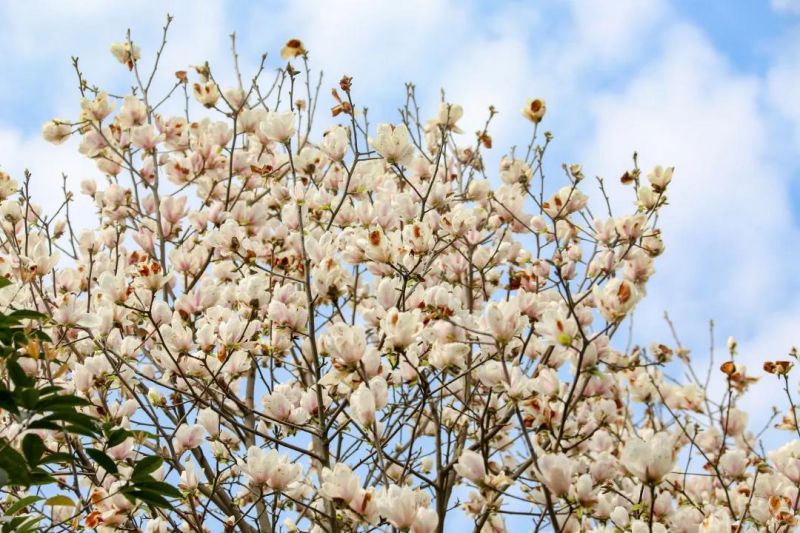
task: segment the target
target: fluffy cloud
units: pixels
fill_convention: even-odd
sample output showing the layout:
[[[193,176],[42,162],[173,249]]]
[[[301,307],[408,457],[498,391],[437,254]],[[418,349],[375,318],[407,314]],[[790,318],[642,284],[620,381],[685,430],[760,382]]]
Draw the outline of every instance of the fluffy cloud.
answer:
[[[800,101],[797,97],[797,88],[800,84],[800,46],[795,43],[790,43],[769,70],[766,79],[768,100],[773,109],[784,119],[788,122],[792,132],[791,138],[795,143],[795,147],[800,147]]]
[[[775,11],[787,13],[800,14],[800,0],[771,0],[770,4]]]
[[[685,344],[691,347],[702,366],[708,353],[708,318],[715,318],[717,351],[711,393],[721,398],[725,386],[717,367],[726,355],[723,340],[730,334],[740,340],[740,357],[753,375],[764,376],[747,398],[753,429],[766,421],[772,405],[786,403],[774,395],[775,379],[761,372],[763,361],[785,358],[790,346],[798,342],[796,327],[800,314],[793,297],[797,288],[795,244],[800,236],[793,218],[790,192],[795,179],[796,158],[791,164],[778,164],[792,147],[777,141],[781,129],[765,102],[795,124],[800,133],[800,110],[791,94],[797,84],[798,51],[786,49],[763,79],[737,72],[696,27],[675,23],[663,31],[659,55],[630,79],[625,89],[598,94],[593,100],[594,138],[585,146],[587,167],[614,180],[634,148],[640,152],[640,163],[646,169],[657,163],[675,164],[677,168],[662,222],[667,251],[657,264],[658,271],[636,315],[635,340],[642,343],[671,337],[662,316],[668,310]],[[630,198],[618,194],[614,200],[622,203]]]
[[[94,0],[73,4],[50,0],[36,3],[18,2],[3,3],[0,7],[0,27],[4,36],[0,44],[3,72],[20,81],[18,85],[5,84],[0,91],[0,103],[6,110],[2,126],[22,128],[29,133],[37,131],[40,123],[52,116],[74,116],[77,112],[77,78],[70,60],[71,56],[79,57],[81,68],[88,82],[112,90],[125,91],[132,85],[127,70],[116,64],[109,54],[110,43],[125,40],[126,29],[131,29],[133,39],[142,43],[143,56],[142,66],[148,70],[161,37],[161,30],[166,19],[167,7],[161,3],[144,3],[125,0],[113,3]],[[220,63],[229,58],[227,38],[232,24],[226,16],[222,0],[202,0],[195,2],[168,6],[175,17],[166,51],[162,59],[162,73],[187,68],[187,62],[200,63],[207,59]],[[172,80],[166,75],[157,88],[162,89]]]
[[[762,295],[772,293],[783,281],[782,276],[770,277],[760,274],[768,271],[784,273],[784,265],[775,262],[779,244],[792,235],[790,206],[786,195],[777,193],[786,189],[789,177],[769,163],[769,129],[760,105],[761,87],[759,80],[736,73],[695,28],[679,25],[664,33],[661,58],[635,76],[623,91],[601,94],[594,98],[595,138],[587,148],[587,166],[607,176],[629,165],[631,150],[639,150],[644,168],[660,163],[676,164],[677,171],[670,197],[671,205],[662,221],[669,251],[660,269],[667,274],[656,279],[657,288],[665,288],[665,295],[681,294],[684,302],[714,307],[723,312],[730,306],[748,313],[775,304],[764,300]]]
[[[62,191],[62,173],[67,175],[67,189],[78,193],[81,180],[96,177],[98,173],[95,164],[77,153],[77,139],[71,139],[62,145],[54,146],[37,137],[27,138],[16,131],[8,129],[0,129],[0,168],[22,183],[25,170],[31,173],[31,191],[33,202],[42,207],[43,213],[52,214],[60,207],[64,199]],[[70,204],[70,211],[78,227],[86,227],[93,219],[94,208],[91,199],[81,194],[75,194],[75,201]]]

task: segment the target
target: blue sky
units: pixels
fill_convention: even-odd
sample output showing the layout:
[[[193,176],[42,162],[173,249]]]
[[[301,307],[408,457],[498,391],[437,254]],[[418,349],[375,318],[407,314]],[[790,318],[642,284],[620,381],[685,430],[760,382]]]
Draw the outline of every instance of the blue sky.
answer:
[[[89,0],[78,3],[47,1],[7,2],[0,6],[0,69],[6,81],[0,89],[0,167],[17,176],[30,167],[40,204],[56,206],[61,170],[69,174],[71,184],[98,175],[93,164],[79,157],[74,142],[52,148],[39,138],[39,126],[50,117],[76,117],[79,99],[69,56],[79,55],[87,78],[114,91],[125,91],[127,71],[113,60],[108,47],[130,28],[147,61],[157,44],[166,11],[176,16],[163,66],[165,84],[171,81],[171,72],[208,59],[220,78],[231,80],[228,34],[236,30],[244,70],[251,71],[263,50],[276,54],[288,37],[304,39],[315,67],[326,71],[323,89],[333,86],[343,73],[354,77],[357,100],[370,108],[373,123],[396,120],[406,81],[415,81],[425,110],[432,114],[442,86],[450,100],[465,105],[464,130],[475,131],[490,103],[501,110],[494,131],[496,152],[527,141],[527,125],[518,112],[526,97],[544,97],[549,103],[545,126],[556,134],[549,171],[556,180],[561,162],[581,162],[588,176],[600,175],[613,182],[629,165],[632,152],[637,149],[643,166],[675,165],[677,169],[669,206],[662,220],[667,249],[643,303],[636,310],[635,342],[670,340],[661,314],[669,310],[685,343],[701,357],[707,352],[707,319],[716,319],[718,346],[731,334],[739,339],[744,360],[757,371],[764,359],[781,356],[800,339],[800,279],[797,266],[800,226],[800,0],[571,0],[476,2],[454,0],[239,2],[112,2]],[[631,192],[614,186],[613,202],[628,208]],[[764,391],[774,384],[764,379]]]
[[[678,0],[675,5],[682,15],[702,28],[718,49],[723,50],[733,63],[741,70],[758,74],[765,74],[775,45],[782,40],[788,40],[791,35],[797,33],[796,18],[791,16],[791,10],[776,8],[780,3],[771,4],[767,1],[734,0],[726,1],[715,0],[700,2],[693,0]]]

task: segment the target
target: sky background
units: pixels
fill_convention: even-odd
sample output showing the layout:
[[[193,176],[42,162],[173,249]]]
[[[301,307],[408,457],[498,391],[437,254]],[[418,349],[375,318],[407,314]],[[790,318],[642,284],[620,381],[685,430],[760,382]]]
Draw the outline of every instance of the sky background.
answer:
[[[33,1],[3,2],[0,8],[0,74],[0,167],[20,180],[24,167],[32,170],[34,197],[44,206],[58,205],[62,170],[75,185],[87,177],[101,178],[93,163],[78,155],[75,142],[53,147],[40,139],[40,124],[53,117],[77,117],[79,96],[69,56],[79,56],[87,79],[112,91],[123,92],[129,84],[128,71],[114,60],[108,49],[130,27],[147,65],[158,45],[166,11],[176,16],[161,70],[166,84],[172,83],[172,72],[208,60],[219,78],[232,80],[228,33],[236,31],[243,72],[252,72],[263,51],[271,53],[268,68],[277,68],[279,47],[289,38],[300,37],[309,49],[313,68],[325,70],[322,108],[329,107],[328,91],[344,73],[353,76],[357,103],[370,107],[371,123],[397,120],[406,81],[415,82],[426,115],[432,115],[442,87],[450,100],[465,106],[464,131],[476,131],[491,103],[500,110],[493,131],[495,153],[527,142],[530,126],[518,113],[527,97],[544,97],[549,108],[544,124],[555,136],[548,169],[556,180],[561,162],[582,162],[587,176],[603,176],[613,185],[615,204],[630,208],[630,191],[616,185],[636,149],[645,170],[658,163],[677,167],[662,225],[667,250],[635,316],[634,342],[670,341],[662,312],[669,311],[685,344],[700,358],[708,353],[708,319],[716,320],[718,347],[732,334],[740,341],[742,357],[757,375],[764,360],[783,357],[800,338],[800,251],[800,0],[612,0],[457,2],[453,0],[238,2],[132,2],[88,0],[79,3]],[[774,378],[765,377],[747,407],[757,415],[776,398]]]

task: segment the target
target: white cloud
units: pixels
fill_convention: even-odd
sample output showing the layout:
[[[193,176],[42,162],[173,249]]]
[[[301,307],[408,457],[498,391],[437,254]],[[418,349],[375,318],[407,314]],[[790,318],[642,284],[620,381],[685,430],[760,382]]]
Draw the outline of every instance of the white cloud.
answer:
[[[95,163],[77,153],[77,139],[71,139],[61,145],[54,146],[39,138],[25,138],[15,131],[6,129],[0,129],[0,168],[22,184],[25,169],[31,172],[31,194],[33,203],[41,206],[43,214],[52,214],[59,208],[64,199],[62,188],[62,173],[67,175],[67,189],[77,193],[82,180],[96,177],[98,174]],[[78,228],[85,228],[93,219],[94,209],[91,199],[81,194],[76,194],[75,201],[70,204],[71,215]]]
[[[667,11],[666,1],[660,0],[627,0],[615,2],[599,2],[595,0],[572,0],[571,5],[571,12],[574,19],[573,40],[586,54],[590,54],[593,59],[605,63],[621,63],[633,57],[642,48],[642,44],[654,24],[662,20]]]
[[[592,103],[595,126],[594,137],[586,147],[586,167],[615,181],[620,169],[627,167],[632,150],[639,150],[641,166],[646,170],[656,164],[675,164],[676,172],[669,196],[671,200],[661,220],[667,251],[657,262],[647,298],[638,307],[635,319],[635,342],[671,339],[662,313],[668,310],[685,345],[691,348],[701,368],[707,363],[708,319],[715,319],[717,355],[709,393],[721,399],[725,384],[717,368],[726,357],[724,341],[730,334],[740,340],[740,360],[746,364],[750,375],[763,376],[748,396],[746,407],[751,415],[751,429],[760,428],[769,416],[771,405],[785,405],[785,399],[773,393],[776,383],[761,371],[764,360],[784,358],[790,347],[800,341],[797,328],[800,313],[793,295],[798,229],[792,219],[789,189],[793,181],[792,166],[774,162],[781,145],[774,141],[778,127],[764,104],[766,99],[800,127],[800,109],[791,95],[800,80],[795,73],[800,55],[785,49],[765,79],[738,73],[697,28],[674,22],[661,35],[661,50],[651,63],[630,78],[624,89],[597,94]],[[630,190],[627,196],[616,194],[616,203],[630,202]]]
[[[771,0],[770,4],[773,9],[778,12],[797,14],[800,14],[800,0]]]
[[[431,2],[426,0],[412,0],[401,2],[348,0],[341,2],[329,2],[322,0],[290,2],[279,11],[254,10],[248,14],[247,26],[240,28],[240,34],[252,48],[265,27],[271,28],[269,35],[273,53],[287,39],[296,37],[302,39],[310,53],[312,68],[325,70],[326,87],[333,87],[344,74],[354,77],[354,94],[366,104],[390,96],[395,106],[404,96],[403,81],[424,81],[428,74],[455,59],[467,25],[472,21],[470,4],[461,5],[449,0]]]
[[[67,7],[63,2],[5,3],[0,10],[0,28],[6,37],[0,44],[5,69],[38,72],[34,86],[3,85],[0,92],[36,91],[45,98],[35,104],[39,110],[44,109],[49,117],[77,117],[80,96],[69,56],[79,56],[82,71],[89,82],[111,92],[127,92],[135,82],[130,72],[113,58],[110,52],[110,43],[125,40],[125,32],[130,26],[133,39],[142,46],[142,76],[149,74],[155,52],[159,44],[168,6],[175,17],[153,89],[155,94],[163,94],[174,82],[171,73],[207,59],[219,63],[230,62],[227,22],[223,2],[214,0],[171,6],[127,1],[111,3],[93,0]],[[68,187],[77,193],[81,179],[91,178],[100,181],[104,179],[94,163],[78,153],[78,140],[74,138],[62,145],[54,146],[41,139],[38,127],[0,121],[0,167],[20,181],[25,169],[30,169],[34,203],[41,204],[46,212],[54,212],[64,199],[61,190],[62,172],[69,176]],[[95,221],[92,202],[78,193],[71,207],[76,229],[86,227]],[[23,126],[34,131],[26,136],[22,132]]]
[[[110,90],[125,91],[134,83],[126,69],[115,61],[109,52],[111,43],[124,40],[127,29],[131,29],[133,39],[142,45],[142,75],[149,73],[168,10],[175,16],[169,35],[169,42],[161,61],[162,77],[154,89],[163,91],[173,80],[167,73],[187,68],[188,63],[200,63],[207,59],[218,62],[229,57],[227,42],[230,23],[225,15],[225,6],[221,0],[208,0],[179,4],[145,3],[126,0],[112,3],[95,0],[73,4],[51,0],[42,2],[15,2],[3,4],[0,10],[0,28],[4,35],[0,48],[5,70],[18,73],[20,77],[34,73],[38,79],[29,89],[46,99],[37,104],[51,109],[54,115],[70,116],[76,113],[78,98],[77,79],[70,60],[71,55],[79,57],[81,68],[88,82]],[[0,91],[19,91],[18,87],[6,83]]]
[[[769,409],[774,405],[785,409],[788,405],[786,398],[782,395],[775,395],[776,387],[780,386],[774,376],[761,373],[764,361],[790,360],[788,354],[791,347],[796,346],[800,347],[800,338],[797,327],[800,322],[800,308],[782,309],[782,311],[771,316],[769,320],[762,321],[757,334],[740,345],[741,361],[746,364],[749,374],[763,376],[750,393],[747,406],[754,414],[754,418],[760,419],[769,413]]]
[[[788,121],[793,131],[792,140],[796,143],[796,147],[800,147],[800,101],[797,97],[797,89],[800,85],[800,46],[794,43],[783,48],[778,58],[768,71],[767,78],[767,97],[770,105],[781,116]]]
[[[774,311],[791,270],[790,258],[778,253],[783,243],[796,235],[786,193],[789,177],[771,164],[768,155],[768,130],[760,104],[762,86],[759,80],[735,72],[696,29],[679,24],[664,33],[661,57],[633,77],[624,90],[599,95],[594,100],[595,138],[587,150],[587,167],[615,180],[620,169],[628,168],[632,150],[639,150],[641,164],[646,170],[656,164],[674,164],[677,168],[670,194],[671,203],[661,220],[668,251],[658,263],[650,294],[638,314],[657,331],[662,311],[669,308],[683,324],[703,332],[706,318],[717,318],[727,327],[750,329],[745,322]]]

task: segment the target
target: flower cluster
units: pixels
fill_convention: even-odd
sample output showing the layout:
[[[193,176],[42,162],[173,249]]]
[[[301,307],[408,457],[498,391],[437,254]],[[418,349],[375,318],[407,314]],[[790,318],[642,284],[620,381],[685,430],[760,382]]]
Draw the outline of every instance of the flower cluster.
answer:
[[[613,338],[641,298],[663,245],[657,223],[673,174],[672,168],[628,169],[619,188],[633,186],[628,213],[612,216],[603,180],[587,181],[580,165],[567,165],[560,187],[545,178],[543,159],[554,136],[540,131],[547,109],[541,98],[528,101],[521,113],[534,124],[528,150],[501,157],[492,172],[490,119],[473,139],[462,131],[463,108],[445,101],[430,120],[421,118],[412,85],[398,123],[372,126],[354,99],[354,81],[346,77],[333,92],[337,121],[318,136],[314,123],[318,103],[304,45],[295,38],[284,47],[276,81],[259,88],[264,63],[249,86],[221,87],[208,64],[196,67],[196,82],[181,70],[169,95],[182,94],[197,105],[170,115],[140,69],[140,48],[129,41],[112,46],[113,55],[130,70],[137,91],[122,98],[87,88],[76,117],[46,123],[42,135],[54,144],[78,137],[80,152],[97,164],[97,177],[80,184],[95,206],[96,222],[84,230],[69,209],[71,192],[57,216],[46,216],[29,196],[29,185],[0,174],[0,222],[3,232],[0,274],[14,282],[0,292],[3,307],[34,308],[49,315],[47,357],[24,360],[27,374],[65,387],[91,402],[85,412],[136,435],[106,449],[109,467],[87,461],[80,472],[58,472],[74,503],[44,514],[51,522],[108,531],[337,531],[388,529],[425,533],[443,531],[451,513],[464,513],[479,532],[523,530],[587,531],[784,531],[796,524],[800,482],[800,440],[764,455],[737,402],[753,379],[731,353],[725,398],[717,403],[707,396],[707,383],[674,381],[669,367],[690,362],[687,349],[660,344],[623,350]],[[171,508],[151,512],[114,492],[131,474],[133,460],[147,450],[165,459],[155,477],[173,481],[182,493]],[[37,431],[49,448],[80,455],[87,442],[56,429],[1,428],[5,435]]]

